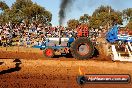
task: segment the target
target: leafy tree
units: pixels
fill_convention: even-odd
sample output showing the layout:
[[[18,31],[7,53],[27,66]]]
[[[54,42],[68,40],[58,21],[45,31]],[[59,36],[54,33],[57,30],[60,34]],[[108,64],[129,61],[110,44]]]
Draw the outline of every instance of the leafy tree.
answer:
[[[79,22],[82,23],[88,23],[91,17],[87,14],[82,15],[84,16],[80,16]]]
[[[31,0],[16,0],[16,1],[11,7],[14,9],[22,10],[24,8],[30,7],[34,4],[33,3]]]
[[[20,23],[23,19],[25,22],[26,23],[34,22],[34,21],[39,24],[39,23],[43,23],[47,25],[51,22],[52,18],[52,14],[43,7],[42,7],[39,5],[35,3],[34,3],[30,0],[16,0],[16,1],[11,7],[11,9],[7,9],[1,14],[2,18],[0,18],[0,21],[3,21],[5,23],[10,21],[11,22],[16,23]]]
[[[68,21],[67,24],[69,28],[74,29],[79,25],[79,21],[74,19],[72,19]]]
[[[114,12],[114,8],[113,10],[110,6],[104,6],[102,5],[99,7],[94,11],[92,16],[98,16],[96,15],[103,13],[101,12],[106,12],[104,13],[108,12],[106,13],[113,12]]]
[[[125,26],[128,27],[131,31],[132,29],[132,21],[131,21]]]
[[[0,9],[3,10],[10,8],[9,7],[4,1],[0,1]]]
[[[128,8],[124,10],[123,9],[123,13],[124,19],[125,19],[129,21],[132,20],[132,8]]]
[[[120,24],[122,24],[122,20],[123,22],[122,17],[122,13],[118,11],[116,11],[109,6],[100,6],[99,8],[94,11],[92,16],[90,20],[89,19],[89,23],[90,27],[97,28],[101,27],[99,26],[104,26],[108,25],[111,26],[115,23]]]

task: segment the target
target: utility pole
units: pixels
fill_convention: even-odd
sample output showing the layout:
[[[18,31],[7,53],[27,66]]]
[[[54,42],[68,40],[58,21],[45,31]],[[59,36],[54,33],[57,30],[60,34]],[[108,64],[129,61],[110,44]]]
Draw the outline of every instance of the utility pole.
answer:
[[[110,6],[108,7],[109,9],[109,15],[108,13],[109,18],[108,25],[108,30],[110,28],[111,24],[111,18],[110,14],[111,14]]]

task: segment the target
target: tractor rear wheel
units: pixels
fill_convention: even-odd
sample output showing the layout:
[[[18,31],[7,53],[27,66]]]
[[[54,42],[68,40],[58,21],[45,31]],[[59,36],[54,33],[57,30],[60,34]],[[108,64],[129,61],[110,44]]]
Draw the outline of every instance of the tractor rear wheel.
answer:
[[[44,53],[44,56],[48,58],[52,58],[55,54],[54,55],[54,50],[51,48],[46,48],[43,53]]]
[[[72,56],[77,59],[87,59],[91,58],[94,53],[94,47],[91,41],[86,37],[81,37],[77,39],[71,44],[71,50],[70,48]]]

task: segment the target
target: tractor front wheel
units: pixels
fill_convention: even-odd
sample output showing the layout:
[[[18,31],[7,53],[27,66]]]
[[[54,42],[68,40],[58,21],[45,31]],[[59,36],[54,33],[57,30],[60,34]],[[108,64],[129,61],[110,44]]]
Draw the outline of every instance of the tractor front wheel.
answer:
[[[44,56],[48,58],[52,58],[54,55],[54,50],[51,48],[46,48],[43,53],[44,53]]]

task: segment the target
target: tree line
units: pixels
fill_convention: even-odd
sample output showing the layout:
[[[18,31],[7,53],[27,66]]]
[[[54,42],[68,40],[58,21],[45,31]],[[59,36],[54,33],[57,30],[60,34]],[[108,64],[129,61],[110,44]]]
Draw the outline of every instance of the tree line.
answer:
[[[42,23],[46,25],[52,25],[51,23],[52,17],[52,13],[36,3],[34,3],[30,0],[16,0],[16,2],[11,5],[13,6],[9,7],[4,1],[0,1],[0,10],[2,10],[2,13],[0,13],[0,24],[4,24],[9,22],[14,23],[19,23],[23,21],[28,25],[29,23],[33,22],[38,23],[36,24]],[[95,10],[91,16],[87,14],[85,14],[78,19],[70,19],[67,23],[68,27],[72,29],[74,29],[80,24],[85,24],[92,28],[94,28],[107,27],[112,25],[116,23],[120,25],[122,25],[123,21],[127,21],[129,23],[125,26],[128,27],[130,29],[132,29],[132,8],[128,8],[123,10],[124,11],[118,11],[114,10],[111,6],[103,6],[103,5],[95,9]]]
[[[123,21],[125,21],[129,23],[125,26],[128,28],[132,30],[132,8],[129,8],[125,9],[121,12],[122,11],[117,11],[111,8],[113,7],[109,6],[102,6],[104,5],[100,6],[99,8],[95,9],[95,10],[92,15],[92,16],[87,15],[89,14],[85,14],[78,19],[71,19],[67,22],[68,26],[68,27],[73,29],[80,24],[87,24],[89,27],[94,28],[106,27],[111,26],[115,24],[117,24],[122,25],[123,23]]]
[[[9,7],[4,1],[0,1],[0,7],[2,11],[2,13],[0,15],[0,22],[1,24],[8,23],[8,22],[15,23],[15,24],[19,23],[23,21],[27,24],[32,23],[30,22],[43,23],[47,25],[51,25],[52,16],[51,12],[50,12],[43,7],[39,5],[36,3],[34,3],[30,0],[16,0],[16,2],[12,4],[12,5],[9,9]]]

